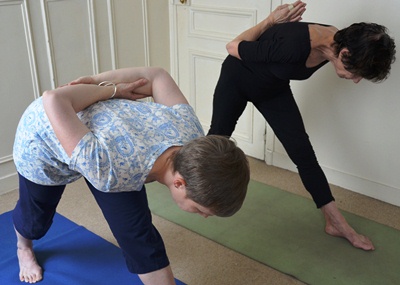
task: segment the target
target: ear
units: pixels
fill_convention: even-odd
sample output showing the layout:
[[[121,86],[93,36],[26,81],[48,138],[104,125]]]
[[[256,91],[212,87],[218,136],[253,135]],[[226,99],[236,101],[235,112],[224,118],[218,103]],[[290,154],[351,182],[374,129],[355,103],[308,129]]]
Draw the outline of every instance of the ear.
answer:
[[[175,188],[179,189],[180,187],[185,186],[186,186],[186,182],[183,178],[183,177],[180,176],[175,178],[173,183],[174,183]]]
[[[342,48],[344,49],[340,50],[339,54],[339,58],[343,57],[342,56],[342,55],[346,55],[350,53],[348,49],[346,48]]]

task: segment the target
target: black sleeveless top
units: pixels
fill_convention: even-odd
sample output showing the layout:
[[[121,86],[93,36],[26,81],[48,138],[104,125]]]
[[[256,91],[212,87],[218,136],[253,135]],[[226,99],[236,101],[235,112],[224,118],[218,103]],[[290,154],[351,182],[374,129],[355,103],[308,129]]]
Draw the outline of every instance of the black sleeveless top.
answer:
[[[329,61],[325,61],[314,67],[310,68],[306,68],[306,62],[311,50],[310,38],[308,25],[312,23],[300,22],[291,22],[289,23],[277,24],[266,30],[257,41],[243,41],[239,44],[238,51],[242,61],[242,68],[250,69],[253,73],[261,78],[270,87],[274,87],[271,85],[279,85],[290,80],[304,80],[310,77],[316,71]]]

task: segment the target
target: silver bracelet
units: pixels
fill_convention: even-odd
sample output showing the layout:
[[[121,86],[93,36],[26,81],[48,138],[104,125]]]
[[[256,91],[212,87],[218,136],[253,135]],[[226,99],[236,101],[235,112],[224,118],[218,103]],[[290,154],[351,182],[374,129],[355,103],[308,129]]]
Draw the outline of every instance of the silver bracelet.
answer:
[[[117,89],[117,85],[114,83],[110,81],[104,81],[100,83],[99,82],[98,86],[114,86],[114,91],[110,98],[109,99],[113,98],[115,96]]]

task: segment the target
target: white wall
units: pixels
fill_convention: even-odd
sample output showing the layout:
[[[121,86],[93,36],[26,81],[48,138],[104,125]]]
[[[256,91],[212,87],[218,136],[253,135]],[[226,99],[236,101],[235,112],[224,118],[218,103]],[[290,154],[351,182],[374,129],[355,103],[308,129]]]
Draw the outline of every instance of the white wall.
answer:
[[[387,81],[377,84],[362,80],[358,85],[337,77],[331,65],[326,66],[316,73],[307,81],[292,83],[292,88],[304,118],[306,127],[320,163],[323,167],[329,181],[333,184],[400,206],[400,157],[398,147],[400,140],[400,71],[400,51],[397,52],[399,60],[392,66],[391,75]],[[394,37],[399,50],[400,46],[400,19],[398,15],[400,8],[400,2],[395,0],[381,1],[375,0],[369,1],[355,0],[351,1],[341,0],[334,1],[320,0],[309,0],[303,21],[331,24],[339,28],[343,28],[355,22],[375,22],[386,26],[389,30],[389,34]],[[272,147],[273,153],[269,153],[269,159],[275,165],[294,170],[293,165],[287,158],[280,144],[275,142]]]
[[[12,157],[12,149],[16,127],[23,112],[28,105],[45,90],[69,81],[79,76],[127,66],[155,65],[169,69],[169,46],[168,23],[168,2],[164,0],[131,0],[127,1],[107,0],[70,0],[58,1],[46,0],[40,1],[10,0],[0,2],[0,52],[0,194],[18,188],[17,176]]]

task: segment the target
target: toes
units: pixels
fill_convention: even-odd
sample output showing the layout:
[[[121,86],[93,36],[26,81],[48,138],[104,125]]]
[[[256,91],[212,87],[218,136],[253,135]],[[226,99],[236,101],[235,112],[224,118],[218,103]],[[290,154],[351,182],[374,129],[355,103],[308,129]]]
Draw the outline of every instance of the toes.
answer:
[[[372,243],[368,237],[362,235],[358,235],[354,242],[352,243],[354,247],[360,248],[364,250],[373,250],[375,249]]]
[[[21,274],[20,276],[20,280],[21,282],[30,283],[32,284],[37,282],[41,280],[42,279],[41,275],[33,274]]]

